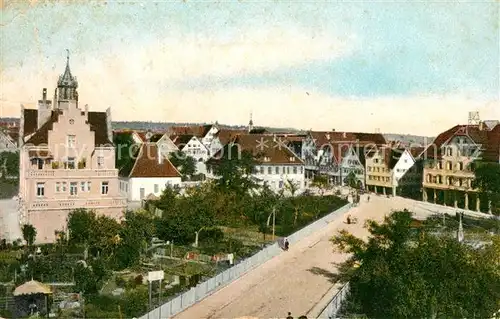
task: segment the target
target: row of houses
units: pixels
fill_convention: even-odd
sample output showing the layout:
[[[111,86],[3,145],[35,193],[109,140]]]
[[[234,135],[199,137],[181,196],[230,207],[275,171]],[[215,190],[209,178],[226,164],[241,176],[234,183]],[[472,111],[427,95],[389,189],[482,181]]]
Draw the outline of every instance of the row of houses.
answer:
[[[8,149],[20,149],[19,212],[20,222],[33,224],[37,229],[39,243],[54,240],[54,231],[64,229],[69,212],[77,208],[87,208],[118,219],[123,216],[123,211],[133,203],[160,196],[165,187],[189,183],[170,159],[181,151],[194,159],[197,174],[206,179],[216,178],[212,165],[223,156],[238,156],[245,150],[258,161],[253,174],[253,179],[277,191],[286,191],[292,183],[297,194],[307,190],[316,175],[327,176],[330,184],[353,186],[387,195],[417,195],[424,199],[448,204],[482,208],[470,182],[474,178],[471,165],[477,158],[500,163],[500,126],[498,121],[488,121],[470,126],[457,126],[439,135],[433,144],[402,147],[387,141],[381,133],[335,132],[273,133],[254,127],[251,119],[246,129],[228,129],[216,124],[197,126],[179,126],[156,132],[113,130],[110,108],[103,112],[90,111],[88,106],[79,102],[77,79],[71,72],[68,60],[65,71],[59,78],[51,101],[44,87],[37,109],[22,108],[18,128],[10,127],[0,132],[0,140]],[[117,168],[117,158],[130,151],[113,142],[121,135],[129,135],[136,147],[128,164]],[[236,154],[223,154],[228,145],[235,146]]]

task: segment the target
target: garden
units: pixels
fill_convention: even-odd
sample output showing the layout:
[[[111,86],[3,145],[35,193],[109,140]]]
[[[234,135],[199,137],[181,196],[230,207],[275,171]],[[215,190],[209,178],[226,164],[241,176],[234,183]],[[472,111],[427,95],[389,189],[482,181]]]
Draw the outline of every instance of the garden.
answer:
[[[15,286],[32,279],[56,286],[54,310],[62,303],[76,305],[55,311],[60,318],[129,318],[139,316],[147,312],[149,305],[147,275],[149,271],[162,270],[166,273],[161,287],[155,283],[152,287],[152,307],[165,302],[200,282],[230,267],[230,260],[235,263],[255,253],[279,237],[287,236],[344,205],[346,201],[335,196],[314,196],[306,194],[295,195],[293,182],[287,182],[287,189],[293,196],[272,192],[266,185],[260,186],[252,182],[246,175],[241,163],[224,164],[225,171],[220,179],[206,182],[183,192],[176,188],[167,188],[158,200],[146,202],[145,209],[126,212],[123,221],[118,221],[81,208],[73,211],[69,214],[67,232],[57,232],[57,242],[49,245],[34,246],[36,231],[30,224],[23,227],[24,246],[19,242],[8,244],[3,240],[0,255],[0,270],[5,289],[1,291],[5,306]],[[3,316],[9,317],[8,310],[4,309]]]

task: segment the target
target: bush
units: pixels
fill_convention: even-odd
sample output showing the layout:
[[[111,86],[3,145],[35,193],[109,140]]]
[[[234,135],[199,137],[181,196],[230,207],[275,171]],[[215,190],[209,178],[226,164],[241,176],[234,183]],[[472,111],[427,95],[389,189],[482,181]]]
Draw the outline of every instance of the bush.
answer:
[[[115,283],[117,287],[124,288],[126,285],[126,281],[123,277],[119,276],[118,275],[115,279]]]

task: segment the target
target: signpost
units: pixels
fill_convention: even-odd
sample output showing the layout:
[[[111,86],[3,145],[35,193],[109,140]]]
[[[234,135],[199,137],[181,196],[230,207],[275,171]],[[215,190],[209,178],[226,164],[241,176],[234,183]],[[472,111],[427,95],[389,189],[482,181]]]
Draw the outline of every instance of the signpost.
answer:
[[[161,318],[161,289],[161,285],[162,281],[164,278],[164,272],[165,271],[162,270],[158,271],[154,271],[148,272],[148,277],[147,277],[149,289],[149,304],[148,319],[149,317],[149,313],[151,312],[152,304],[152,283],[155,281],[159,281],[159,296],[158,298],[160,306],[159,313],[159,317]]]

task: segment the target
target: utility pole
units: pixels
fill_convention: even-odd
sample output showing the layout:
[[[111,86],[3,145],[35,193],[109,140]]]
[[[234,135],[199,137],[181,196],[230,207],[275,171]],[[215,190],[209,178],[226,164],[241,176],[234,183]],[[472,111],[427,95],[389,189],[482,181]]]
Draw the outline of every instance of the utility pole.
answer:
[[[272,235],[272,239],[274,242],[275,238],[275,224],[276,210],[277,209],[273,208],[273,222]]]

